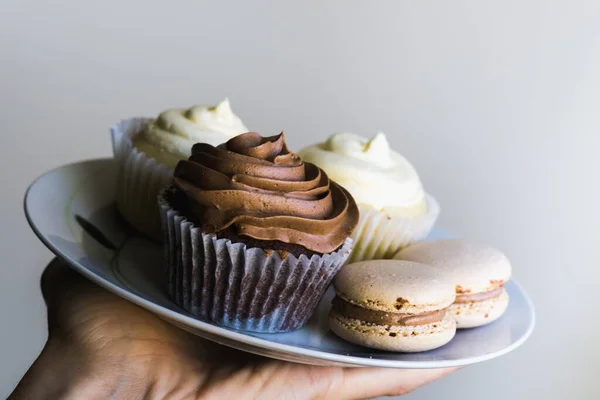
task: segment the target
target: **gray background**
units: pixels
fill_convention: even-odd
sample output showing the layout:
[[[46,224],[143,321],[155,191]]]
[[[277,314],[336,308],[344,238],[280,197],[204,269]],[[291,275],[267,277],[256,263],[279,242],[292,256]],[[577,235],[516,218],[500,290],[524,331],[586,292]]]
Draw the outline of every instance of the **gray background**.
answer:
[[[440,224],[457,234],[482,240],[503,249],[514,262],[514,274],[532,294],[539,316],[536,332],[525,346],[500,359],[473,366],[417,392],[407,398],[516,399],[599,398],[598,366],[600,326],[598,322],[600,256],[595,246],[600,226],[598,177],[600,169],[600,1],[285,1],[147,1],[3,0],[0,15],[0,79],[1,163],[0,250],[3,257],[0,284],[0,398],[9,393],[42,347],[46,336],[45,311],[38,287],[39,276],[51,256],[26,225],[21,208],[23,194],[29,182],[44,171],[67,162],[111,155],[107,126],[122,118],[141,115],[153,116],[167,107],[215,102],[229,95],[234,109],[251,128],[268,134],[286,130],[292,149],[323,138],[334,131],[346,130],[366,135],[386,131],[394,147],[414,162],[428,191],[437,196],[443,208]]]

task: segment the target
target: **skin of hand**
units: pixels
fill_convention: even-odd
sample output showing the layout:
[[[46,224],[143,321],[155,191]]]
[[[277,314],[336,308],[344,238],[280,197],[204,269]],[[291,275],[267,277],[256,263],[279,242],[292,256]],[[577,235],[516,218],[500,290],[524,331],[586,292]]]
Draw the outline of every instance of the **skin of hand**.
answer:
[[[42,291],[48,310],[49,337],[44,349],[8,399],[14,400],[61,399],[240,399],[358,399],[389,395],[401,395],[448,374],[452,369],[422,370],[407,370],[372,368],[352,368],[309,366],[265,358],[234,350],[194,336],[160,319],[149,312],[101,288],[70,269],[61,261],[54,259],[42,275]]]

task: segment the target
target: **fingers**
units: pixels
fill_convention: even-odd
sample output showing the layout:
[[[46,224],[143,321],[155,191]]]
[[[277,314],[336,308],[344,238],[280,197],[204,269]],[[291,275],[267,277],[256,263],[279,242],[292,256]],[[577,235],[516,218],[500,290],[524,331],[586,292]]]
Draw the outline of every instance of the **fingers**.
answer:
[[[311,366],[272,360],[261,365],[253,365],[250,369],[246,368],[233,375],[229,376],[229,381],[233,381],[234,386],[240,386],[240,382],[235,380],[246,371],[252,371],[252,379],[242,379],[246,384],[246,391],[250,398],[253,391],[255,397],[270,398],[286,397],[284,398],[361,399],[374,398],[382,396],[394,396],[406,394],[428,383],[441,378],[455,369],[416,369],[366,368],[362,367],[350,368]]]
[[[359,399],[376,397],[381,396],[394,396],[406,394],[426,384],[441,378],[456,370],[456,368],[440,369],[413,369],[403,370],[387,368],[345,368],[339,391],[340,395],[339,398],[350,399]]]

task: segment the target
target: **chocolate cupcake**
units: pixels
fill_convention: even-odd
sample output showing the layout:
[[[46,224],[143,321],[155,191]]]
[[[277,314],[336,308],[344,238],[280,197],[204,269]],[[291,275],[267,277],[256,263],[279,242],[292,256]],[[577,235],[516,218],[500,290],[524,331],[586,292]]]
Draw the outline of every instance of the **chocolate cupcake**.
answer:
[[[350,236],[358,221],[358,208],[349,193],[334,182],[319,168],[302,160],[287,149],[283,134],[265,138],[257,133],[244,133],[217,147],[204,143],[194,145],[189,160],[179,162],[175,170],[174,185],[165,189],[159,197],[165,241],[169,293],[177,304],[198,318],[236,329],[260,332],[282,332],[297,329],[306,323],[331,280],[345,262],[352,249]]]

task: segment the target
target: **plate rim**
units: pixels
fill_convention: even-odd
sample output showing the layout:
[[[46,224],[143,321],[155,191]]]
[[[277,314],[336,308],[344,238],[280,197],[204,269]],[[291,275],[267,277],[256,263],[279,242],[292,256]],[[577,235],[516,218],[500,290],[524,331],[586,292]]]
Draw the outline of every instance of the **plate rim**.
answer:
[[[54,255],[65,261],[73,269],[101,287],[137,305],[158,315],[161,319],[174,320],[178,323],[189,326],[191,320],[193,327],[213,335],[268,351],[277,351],[296,356],[309,357],[318,360],[345,364],[349,366],[418,369],[427,369],[459,367],[478,363],[499,357],[512,351],[524,344],[532,334],[536,324],[536,315],[533,303],[529,295],[515,279],[511,277],[511,281],[521,293],[530,310],[531,321],[525,333],[517,340],[510,345],[498,351],[473,357],[463,358],[457,360],[419,361],[390,360],[374,358],[367,358],[338,354],[275,342],[220,327],[207,322],[196,319],[166,308],[112,283],[97,275],[83,266],[58,247],[52,244],[39,230],[34,222],[30,208],[30,197],[32,189],[44,178],[63,169],[76,167],[85,164],[93,164],[105,162],[109,162],[113,159],[109,157],[82,160],[69,163],[53,168],[39,175],[29,184],[24,197],[23,204],[26,220],[36,236]],[[229,347],[226,343],[221,343]]]

